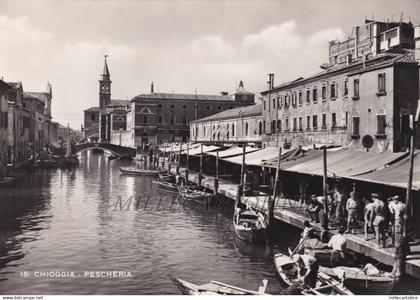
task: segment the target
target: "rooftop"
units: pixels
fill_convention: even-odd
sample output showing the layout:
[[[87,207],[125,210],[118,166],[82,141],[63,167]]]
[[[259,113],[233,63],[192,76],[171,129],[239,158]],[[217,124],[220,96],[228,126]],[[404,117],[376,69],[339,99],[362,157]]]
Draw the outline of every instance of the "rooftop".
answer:
[[[100,108],[98,107],[91,107],[89,108],[83,111],[86,111],[84,112],[91,111],[100,111]]]
[[[22,88],[22,84],[19,80],[19,82],[5,82],[13,89],[18,89]]]
[[[191,94],[185,94],[165,93],[151,93],[147,94],[141,94],[133,98],[131,101],[142,99],[161,100],[196,100],[203,101],[201,100],[220,101],[234,101],[234,100],[231,96],[217,95],[213,95]]]
[[[111,99],[111,103],[108,105],[107,105],[108,107],[125,106],[131,103],[131,100],[117,100]]]
[[[193,123],[209,121],[217,120],[230,119],[241,117],[256,116],[261,116],[262,114],[262,106],[261,104],[257,104],[255,105],[247,106],[226,110],[221,112],[207,117],[192,121],[190,122]]]
[[[24,95],[36,98],[42,101],[43,103],[47,103],[47,102],[49,99],[49,93],[43,92],[24,92]]]

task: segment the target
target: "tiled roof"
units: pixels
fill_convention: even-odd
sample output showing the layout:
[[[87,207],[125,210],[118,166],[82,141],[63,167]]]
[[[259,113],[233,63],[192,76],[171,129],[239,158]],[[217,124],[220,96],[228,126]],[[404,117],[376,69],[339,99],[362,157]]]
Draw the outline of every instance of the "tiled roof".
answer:
[[[381,53],[374,57],[368,60],[364,61],[361,59],[355,61],[348,65],[342,64],[332,66],[307,78],[299,78],[295,80],[286,82],[283,83],[274,87],[272,91],[281,89],[285,87],[291,87],[307,81],[310,81],[315,78],[331,74],[342,70],[349,69],[349,74],[368,71],[372,69],[389,65],[396,63],[416,63],[414,51],[409,49],[403,49],[398,52],[387,52]],[[271,90],[266,90],[260,94],[267,94]]]
[[[17,89],[22,88],[22,84],[19,80],[19,82],[7,82],[7,84],[11,87],[13,88],[11,89]]]
[[[91,107],[85,110],[83,111],[98,111],[101,109],[98,107]]]
[[[25,92],[24,94],[28,96],[30,96],[36,98],[40,100],[44,103],[48,103],[47,102],[49,98],[49,94],[44,92]]]
[[[203,118],[193,121],[191,122],[193,123],[198,122],[202,122],[215,120],[232,119],[240,117],[257,116],[261,116],[262,114],[262,106],[261,104],[257,104],[255,105],[247,106],[226,110],[222,112]]]
[[[110,104],[106,106],[125,106],[129,104],[130,104],[131,100],[116,100],[112,99]]]
[[[148,94],[142,94],[137,96],[132,99],[132,101],[138,99],[155,99],[176,100],[202,100],[223,101],[234,101],[233,97],[229,96],[219,95],[213,95],[191,94],[184,94],[164,93],[152,93]]]

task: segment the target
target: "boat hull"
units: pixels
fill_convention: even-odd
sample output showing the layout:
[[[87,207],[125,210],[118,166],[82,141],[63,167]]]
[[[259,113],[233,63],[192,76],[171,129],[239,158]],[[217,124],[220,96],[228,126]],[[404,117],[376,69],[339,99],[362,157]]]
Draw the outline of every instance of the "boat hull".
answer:
[[[148,170],[136,169],[124,168],[120,167],[120,170],[122,174],[126,175],[145,176],[158,176],[159,172],[158,170]]]
[[[243,228],[242,226],[238,226],[234,224],[235,233],[238,238],[244,241],[251,243],[261,243],[265,241],[267,237],[267,229],[265,228],[256,229],[250,228]]]
[[[156,187],[158,189],[174,195],[178,195],[179,193],[178,187],[174,184],[166,182],[160,181],[153,181],[153,183]]]

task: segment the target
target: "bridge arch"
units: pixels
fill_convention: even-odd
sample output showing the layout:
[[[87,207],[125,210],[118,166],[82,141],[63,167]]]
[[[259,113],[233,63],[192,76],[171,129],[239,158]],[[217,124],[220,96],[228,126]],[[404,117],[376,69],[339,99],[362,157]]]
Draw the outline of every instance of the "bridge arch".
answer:
[[[119,157],[134,157],[136,154],[136,149],[134,148],[122,146],[106,143],[81,143],[83,144],[79,144],[75,145],[75,149],[76,153],[92,149],[99,149],[106,150],[110,152]]]

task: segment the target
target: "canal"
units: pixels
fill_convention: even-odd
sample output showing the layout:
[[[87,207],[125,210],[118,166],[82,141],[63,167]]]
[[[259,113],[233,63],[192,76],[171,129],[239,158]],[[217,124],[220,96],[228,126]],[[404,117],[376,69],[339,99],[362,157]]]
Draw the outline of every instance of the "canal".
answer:
[[[279,250],[270,246],[249,246],[234,239],[232,224],[232,207],[227,205],[208,210],[201,207],[179,207],[175,199],[155,190],[151,178],[121,176],[118,167],[132,163],[106,159],[105,155],[86,152],[80,156],[80,166],[74,170],[41,170],[30,173],[15,187],[1,190],[0,199],[0,294],[180,294],[169,278],[169,274],[200,284],[215,280],[251,289],[257,289],[263,279],[269,279],[267,292],[278,293],[281,289],[273,262],[273,253]]]

